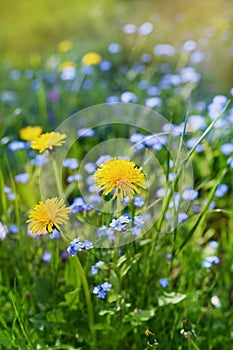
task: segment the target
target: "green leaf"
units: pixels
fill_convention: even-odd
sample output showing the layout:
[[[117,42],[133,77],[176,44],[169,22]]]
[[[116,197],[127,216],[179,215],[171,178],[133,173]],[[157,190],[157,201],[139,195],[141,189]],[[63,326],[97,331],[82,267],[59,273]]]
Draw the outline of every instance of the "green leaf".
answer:
[[[141,313],[140,313],[137,315],[140,320],[144,322],[148,321],[149,320],[155,316],[155,309],[150,309],[148,310],[142,310]]]
[[[54,286],[52,285],[48,279],[42,277],[38,277],[35,281],[33,288],[34,290],[35,297],[38,303],[44,306],[50,302],[51,300],[51,295],[52,295],[54,290]]]
[[[101,310],[99,313],[100,316],[103,316],[109,314],[110,315],[114,315],[115,312],[112,310]]]
[[[159,306],[162,306],[170,304],[176,304],[180,302],[186,298],[186,295],[184,294],[172,292],[170,293],[164,293],[163,295],[159,296],[158,301]]]
[[[0,331],[0,347],[1,345],[4,346],[6,348],[12,348],[12,342],[10,338],[8,333],[5,331]]]
[[[74,308],[74,306],[78,304],[80,300],[79,295],[80,295],[79,290],[81,289],[77,288],[76,289],[72,291],[65,294],[65,297],[67,305],[69,305],[70,309]]]

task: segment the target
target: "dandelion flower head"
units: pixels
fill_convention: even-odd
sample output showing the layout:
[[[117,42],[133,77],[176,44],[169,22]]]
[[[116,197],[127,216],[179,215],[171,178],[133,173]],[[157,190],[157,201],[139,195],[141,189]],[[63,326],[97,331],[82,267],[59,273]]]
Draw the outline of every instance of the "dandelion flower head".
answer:
[[[58,46],[58,51],[62,53],[66,53],[66,52],[70,51],[71,47],[72,49],[72,44],[71,42],[67,40],[64,40],[59,42],[57,48]]]
[[[36,126],[32,127],[33,126],[28,126],[26,127],[21,129],[20,132],[20,137],[22,140],[31,141],[32,141],[41,135],[42,131],[42,128],[40,126]]]
[[[100,55],[98,53],[94,52],[89,52],[83,56],[82,59],[82,63],[85,65],[96,65],[100,63],[102,59]]]
[[[54,198],[48,199],[44,202],[40,201],[31,212],[27,221],[29,224],[29,228],[32,232],[34,234],[42,235],[47,233],[51,233],[54,228],[60,232],[60,225],[66,223],[68,219],[68,215],[70,212],[70,208],[66,207],[65,203],[63,199],[59,199],[56,197]]]
[[[37,150],[41,153],[46,149],[52,150],[53,147],[60,146],[65,142],[64,139],[68,136],[65,134],[61,134],[58,132],[50,132],[42,134],[34,140],[32,142],[31,146],[32,148]]]
[[[115,190],[114,191],[113,199],[119,196],[122,201],[124,196],[128,196],[131,200],[136,192],[139,195],[140,191],[138,187],[146,188],[146,182],[145,177],[143,173],[140,168],[138,168],[134,162],[128,160],[122,159],[113,158],[100,166],[95,172],[93,176],[96,182],[96,186],[101,192],[102,190],[104,195],[108,195],[111,191]]]

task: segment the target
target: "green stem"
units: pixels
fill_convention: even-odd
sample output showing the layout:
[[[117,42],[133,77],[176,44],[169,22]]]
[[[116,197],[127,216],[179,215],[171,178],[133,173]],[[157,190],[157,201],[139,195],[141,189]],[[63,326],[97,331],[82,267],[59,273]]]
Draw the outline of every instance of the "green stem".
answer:
[[[192,344],[194,349],[196,350],[200,350],[200,349],[192,339],[190,339],[191,344]]]
[[[31,341],[30,335],[27,329],[24,321],[22,317],[22,313],[20,309],[18,303],[17,305],[17,301],[16,297],[12,291],[10,291],[9,296],[11,300],[15,313],[16,316],[18,320],[22,333],[24,337],[28,343],[29,349],[33,349],[34,347]]]
[[[63,198],[63,193],[62,186],[60,181],[59,174],[56,161],[54,160],[56,159],[52,159],[52,162],[54,174],[57,187],[59,197],[62,198]]]
[[[117,196],[117,211],[116,215],[117,219],[120,217],[121,211],[121,196],[119,196],[121,195]]]
[[[94,324],[94,318],[92,302],[88,284],[84,270],[78,256],[76,255],[75,254],[74,259],[75,259],[80,278],[83,286],[86,302],[88,314],[88,319],[89,327],[93,337],[93,349],[96,349],[96,336]],[[69,240],[65,234],[61,232],[60,231],[61,236],[65,242],[69,243]]]
[[[93,339],[92,348],[95,349],[96,349],[96,336],[94,324],[94,317],[92,303],[91,297],[88,284],[85,273],[79,259],[77,255],[75,255],[75,257],[79,274],[81,279],[84,291],[87,306],[88,316],[89,326]]]
[[[116,233],[116,237],[114,250],[113,261],[115,264],[116,265],[117,265],[118,255],[119,239],[119,233]],[[121,196],[118,196],[117,199],[117,206],[116,215],[116,219],[119,219],[121,212]]]

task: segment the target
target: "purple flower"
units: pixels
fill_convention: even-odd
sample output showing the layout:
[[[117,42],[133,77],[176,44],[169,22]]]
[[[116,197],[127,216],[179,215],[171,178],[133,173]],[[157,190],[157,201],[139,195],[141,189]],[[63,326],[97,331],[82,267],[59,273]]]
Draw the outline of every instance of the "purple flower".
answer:
[[[84,249],[88,250],[93,248],[93,243],[91,241],[87,240],[85,240],[83,244],[84,244]]]
[[[15,151],[24,149],[28,148],[26,143],[22,141],[12,141],[8,146],[9,149],[14,152]]]
[[[59,95],[58,91],[54,90],[50,91],[48,93],[48,100],[54,102],[58,101],[59,99]]]
[[[13,234],[17,234],[19,230],[18,229],[17,225],[13,224],[9,226],[9,231]]]
[[[227,162],[228,165],[232,168],[233,168],[233,157],[230,157]]]
[[[143,36],[146,35],[150,34],[152,32],[153,28],[153,24],[149,22],[146,22],[142,24],[138,29],[139,34]]]
[[[81,180],[82,179],[82,175],[78,174],[74,174],[67,177],[67,182],[70,183],[76,181],[76,182]]]
[[[183,45],[183,50],[188,52],[193,51],[196,47],[196,42],[193,40],[187,40]]]
[[[45,252],[42,256],[42,261],[46,263],[49,263],[52,257],[52,254],[49,252]]]
[[[224,196],[228,191],[228,186],[225,184],[219,184],[215,192],[215,196],[219,198]]]
[[[225,155],[229,155],[233,153],[233,143],[227,143],[223,144],[220,148],[223,154]]]
[[[63,167],[66,167],[72,170],[77,169],[78,167],[78,163],[77,159],[73,158],[69,158],[65,159],[62,163]]]
[[[164,288],[166,288],[169,284],[168,280],[166,278],[162,278],[159,280],[159,284]]]
[[[29,181],[29,174],[27,173],[21,173],[23,174],[19,174],[15,176],[15,181],[21,183],[25,184],[26,183]]]
[[[139,208],[143,206],[145,203],[143,198],[139,196],[135,196],[134,201],[134,206],[135,208]]]
[[[202,262],[202,267],[206,268],[210,268],[212,265],[213,264],[219,264],[220,260],[217,256],[207,256]]]
[[[76,238],[72,241],[69,244],[67,249],[68,253],[72,256],[76,255],[76,253],[82,251],[83,249],[88,250],[94,247],[93,246],[92,242],[85,240],[84,242],[80,241],[80,237]]]
[[[91,273],[92,275],[96,275],[98,272],[98,267],[97,269],[96,265],[92,266],[91,267]]]
[[[136,25],[132,24],[126,24],[125,26],[124,24],[123,31],[127,34],[131,34],[135,33],[136,29],[137,29]]]
[[[58,230],[54,229],[53,229],[49,236],[50,236],[51,239],[56,239],[60,238],[60,234]]]
[[[181,81],[184,83],[197,83],[201,79],[201,75],[195,71],[196,70],[192,67],[185,67],[180,70]]]
[[[94,275],[98,273],[99,267],[103,266],[104,264],[104,262],[102,261],[98,261],[96,264],[91,267],[91,271],[92,275]]]
[[[68,255],[66,251],[62,251],[61,256],[62,261],[66,261],[68,257]]]
[[[109,52],[113,54],[119,53],[121,50],[121,46],[117,43],[111,43],[108,47]]]
[[[145,221],[143,216],[134,216],[134,222],[135,226],[137,226],[139,228],[143,228],[145,224]]]
[[[71,257],[75,256],[77,251],[76,250],[74,247],[75,246],[69,245],[67,249],[67,252],[71,255],[69,256],[73,256]]]
[[[193,64],[198,64],[204,60],[205,56],[205,55],[202,51],[198,50],[196,51],[195,51],[191,54],[190,58],[190,62]]]
[[[93,290],[93,294],[98,294],[101,288],[99,285],[97,286],[95,286]]]
[[[41,166],[45,165],[49,160],[48,157],[45,156],[45,155],[38,154],[35,158],[31,160],[31,163],[32,165]]]
[[[166,259],[169,260],[173,259],[172,258],[172,254],[171,253],[167,253],[166,255]]]
[[[111,103],[115,103],[119,101],[119,98],[117,96],[113,95],[114,96],[108,96],[106,99],[106,103],[111,104]]]
[[[131,228],[132,235],[137,236],[135,235],[140,235],[141,233],[141,229],[139,227],[135,226]]]
[[[179,213],[178,216],[178,223],[180,223],[184,222],[188,219],[188,215],[185,213]]]
[[[187,127],[192,129],[193,131],[202,130],[206,128],[206,123],[204,117],[199,115],[192,115],[188,117]]]
[[[123,215],[118,218],[120,219],[113,219],[109,226],[113,228],[118,231],[125,231],[126,229],[126,224],[130,223],[132,221],[127,215]]]
[[[101,156],[100,156],[96,162],[96,164],[98,167],[102,164],[103,164],[112,159],[113,159],[112,156],[108,155],[103,155]]]
[[[210,247],[214,249],[217,249],[219,245],[220,244],[216,241],[213,240],[209,242]]]
[[[107,282],[105,282],[101,284],[102,289],[105,291],[110,291],[110,290],[112,286],[112,284]]]
[[[127,91],[121,94],[121,101],[124,103],[136,103],[138,99],[136,95],[135,94],[135,93],[128,91]]]
[[[75,78],[76,74],[76,70],[75,68],[71,66],[68,66],[64,68],[61,74],[61,79],[65,81],[69,80],[73,80]]]
[[[83,199],[82,197],[76,197],[73,202],[71,206],[71,211],[73,214],[78,212],[80,213],[87,209],[87,205]]]
[[[198,196],[198,191],[192,189],[192,188],[188,188],[184,190],[182,194],[182,199],[190,201],[196,199]]]
[[[95,286],[93,290],[93,294],[97,295],[98,298],[103,299],[105,298],[107,294],[105,290],[102,289],[100,285],[96,286]]]
[[[160,91],[159,87],[151,85],[152,86],[149,86],[147,90],[147,94],[150,96],[157,96],[160,92]]]
[[[175,53],[175,49],[172,45],[166,44],[159,44],[157,45],[156,45],[154,49],[154,53],[157,55],[162,55],[173,56]]]
[[[87,162],[84,167],[85,171],[89,174],[91,174],[95,171],[96,167],[96,164],[92,162]]]
[[[105,71],[109,71],[111,69],[112,65],[113,64],[109,61],[102,61],[99,65],[100,70]]]
[[[107,295],[106,290],[105,292],[102,288],[101,291],[100,289],[97,295],[97,297],[101,299],[105,299],[106,295]]]
[[[94,136],[94,130],[90,128],[80,128],[77,132],[77,136],[81,138],[82,137],[90,137]]]
[[[162,105],[162,99],[158,97],[150,97],[152,98],[147,98],[145,101],[145,103],[146,107],[150,108],[159,107]]]
[[[147,53],[145,53],[141,55],[141,60],[146,63],[150,62],[151,60],[151,55]]]
[[[108,291],[110,291],[110,290],[112,286],[113,285],[107,282],[105,282],[100,285],[95,286],[93,290],[93,294],[97,295],[97,297],[101,299],[105,299],[106,296]]]

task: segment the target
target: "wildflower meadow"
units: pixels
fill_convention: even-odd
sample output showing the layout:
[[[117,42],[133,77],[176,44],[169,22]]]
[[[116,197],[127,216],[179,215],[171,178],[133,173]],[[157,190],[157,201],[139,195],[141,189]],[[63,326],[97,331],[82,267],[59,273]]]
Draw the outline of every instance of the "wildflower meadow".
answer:
[[[0,349],[39,350],[127,350],[163,350],[231,350],[233,341],[233,108],[232,59],[233,55],[232,12],[230,1],[213,0],[191,8],[182,0],[172,2],[146,1],[144,6],[133,0],[127,2],[102,0],[89,6],[85,1],[50,4],[54,18],[47,8],[49,2],[42,1],[38,8],[22,2],[11,1],[3,6],[2,19],[6,27],[2,32],[4,54],[0,60],[1,87],[0,94]],[[14,17],[13,4],[22,17]],[[23,11],[30,16],[24,21]]]

